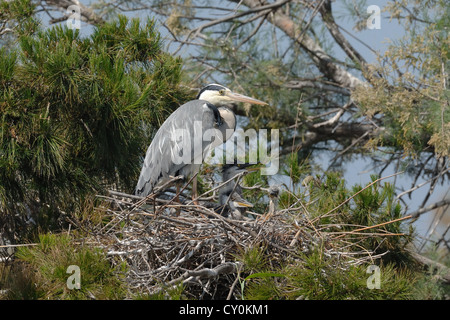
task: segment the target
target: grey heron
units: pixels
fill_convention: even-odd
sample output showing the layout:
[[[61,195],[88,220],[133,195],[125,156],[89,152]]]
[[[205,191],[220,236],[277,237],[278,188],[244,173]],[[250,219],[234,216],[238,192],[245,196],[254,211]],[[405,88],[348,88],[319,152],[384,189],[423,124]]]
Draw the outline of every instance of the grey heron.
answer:
[[[231,195],[231,191],[230,193],[222,193],[220,199],[220,203],[223,203],[215,209],[215,212],[220,214],[226,217],[230,217],[238,220],[242,220],[247,209],[253,207],[253,204],[242,198],[241,196],[234,192]]]
[[[242,189],[237,180],[232,180],[226,183],[222,187],[219,192],[219,202],[220,206],[216,210],[216,212],[229,216],[231,216],[236,219],[242,219],[243,215],[248,208],[254,206],[252,204],[242,197]],[[235,163],[233,164],[225,164],[222,169],[222,181],[225,182],[237,176],[237,175],[246,171],[252,171],[260,169],[258,168],[245,169],[250,165],[248,164],[239,164]]]
[[[277,209],[278,203],[278,198],[280,191],[279,187],[274,185],[268,188],[269,200],[269,208],[268,212],[267,217],[270,217],[274,215]]]
[[[268,105],[264,102],[244,95],[238,94],[219,84],[210,84],[201,89],[196,99],[183,104],[168,117],[156,133],[147,151],[135,191],[136,195],[144,197],[150,194],[155,186],[167,182],[171,177],[180,176],[186,178],[198,173],[202,162],[210,150],[222,144],[232,136],[236,126],[236,116],[226,105],[238,102],[243,102],[260,105]],[[213,133],[210,140],[204,139],[199,143],[194,141],[198,136],[202,137],[207,130]],[[194,180],[192,199],[196,194],[196,185]]]

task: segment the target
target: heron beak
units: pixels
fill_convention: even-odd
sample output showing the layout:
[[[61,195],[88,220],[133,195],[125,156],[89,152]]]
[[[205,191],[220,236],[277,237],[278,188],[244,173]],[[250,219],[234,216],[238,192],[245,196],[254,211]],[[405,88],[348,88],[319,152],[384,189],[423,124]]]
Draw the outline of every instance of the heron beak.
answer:
[[[251,168],[244,169],[247,170],[248,172],[252,172],[260,170],[262,167],[255,167]]]
[[[234,101],[239,102],[243,102],[260,105],[267,105],[269,104],[260,100],[243,95],[232,92],[227,92],[226,95],[228,97]]]
[[[234,202],[235,207],[253,207],[253,204],[247,202],[235,201]]]

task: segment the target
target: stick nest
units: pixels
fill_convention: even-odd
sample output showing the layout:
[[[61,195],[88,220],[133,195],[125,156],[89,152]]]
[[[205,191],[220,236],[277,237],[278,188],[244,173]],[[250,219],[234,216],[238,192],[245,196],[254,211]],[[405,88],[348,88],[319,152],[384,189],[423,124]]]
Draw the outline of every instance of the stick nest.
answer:
[[[336,256],[350,264],[359,264],[378,258],[365,249],[358,252],[350,251],[348,242],[343,239],[331,241],[336,238],[334,234],[320,231],[322,227],[309,219],[300,208],[279,210],[271,214],[258,215],[255,219],[235,220],[221,216],[208,207],[211,203],[204,203],[200,205],[176,203],[172,200],[142,198],[117,192],[110,191],[110,197],[101,196],[106,200],[99,209],[105,212],[110,221],[95,230],[95,237],[106,250],[109,258],[114,265],[127,264],[126,280],[132,293],[138,292],[149,295],[159,295],[159,298],[168,298],[181,287],[185,297],[192,299],[242,299],[239,282],[248,273],[242,258],[247,249],[257,247],[263,248],[273,267],[285,263],[301,263],[301,253],[306,253],[313,247],[321,244],[325,255]]]

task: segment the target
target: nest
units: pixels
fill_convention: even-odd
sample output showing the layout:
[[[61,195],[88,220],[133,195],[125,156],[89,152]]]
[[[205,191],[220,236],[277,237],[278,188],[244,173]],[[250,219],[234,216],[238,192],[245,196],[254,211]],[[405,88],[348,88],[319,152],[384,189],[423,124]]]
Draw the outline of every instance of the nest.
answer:
[[[101,197],[106,200],[101,208],[109,218],[109,222],[98,230],[97,236],[113,264],[119,265],[125,262],[128,267],[126,280],[131,291],[153,295],[168,296],[182,286],[185,295],[192,299],[242,299],[238,283],[245,269],[241,257],[247,248],[262,247],[274,264],[282,262],[301,263],[301,255],[320,243],[326,256],[335,256],[349,264],[359,264],[372,261],[382,255],[377,255],[364,249],[357,250],[339,234],[308,218],[301,203],[284,210],[275,210],[266,214],[254,215],[255,219],[236,220],[222,216],[213,210],[209,201],[198,205],[190,203],[177,203],[172,199],[162,199],[154,196],[143,198],[110,190],[110,195]]]
[[[126,200],[115,197],[110,198],[116,209],[107,208],[105,213],[112,218],[101,230],[103,246],[107,248],[107,254],[116,265],[125,261],[129,267],[127,281],[132,291],[145,292],[151,295],[169,292],[182,284],[185,288],[189,285],[192,298],[212,298],[216,299],[235,298],[239,292],[236,287],[237,275],[242,268],[242,263],[235,259],[247,248],[262,244],[276,256],[283,256],[287,252],[292,253],[296,250],[291,244],[294,229],[292,225],[283,221],[280,216],[274,216],[270,219],[259,218],[254,220],[235,220],[224,217],[205,206],[177,204],[161,199],[155,199],[154,204],[141,205],[142,201],[133,202],[132,196]]]

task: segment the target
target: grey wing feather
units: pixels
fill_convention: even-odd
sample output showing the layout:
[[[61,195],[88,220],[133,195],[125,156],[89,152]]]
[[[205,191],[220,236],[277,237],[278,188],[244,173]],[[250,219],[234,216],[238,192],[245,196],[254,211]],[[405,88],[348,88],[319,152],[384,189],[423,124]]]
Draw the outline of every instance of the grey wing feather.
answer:
[[[214,115],[211,109],[206,106],[204,101],[199,100],[195,100],[182,105],[169,116],[157,132],[147,150],[143,165],[136,188],[136,195],[147,196],[158,183],[162,182],[172,176],[179,174],[185,175],[188,171],[184,170],[193,162],[192,155],[189,163],[174,163],[173,159],[174,153],[180,152],[180,144],[182,141],[175,139],[175,129],[187,129],[183,131],[190,135],[191,144],[193,145],[194,133],[194,121],[201,121],[202,129],[205,130],[214,127]],[[208,144],[203,143],[202,148],[204,151]],[[193,155],[193,150],[186,150]]]

